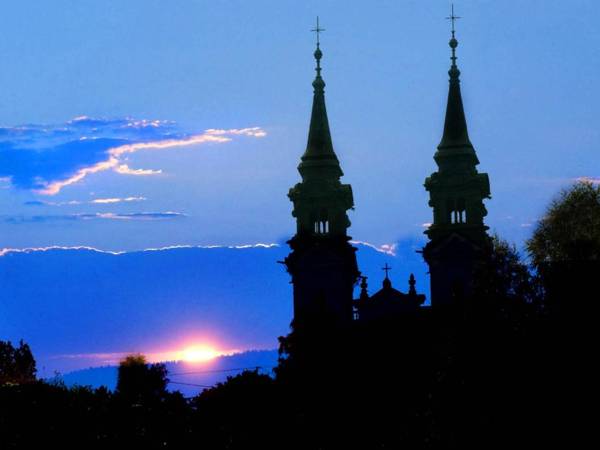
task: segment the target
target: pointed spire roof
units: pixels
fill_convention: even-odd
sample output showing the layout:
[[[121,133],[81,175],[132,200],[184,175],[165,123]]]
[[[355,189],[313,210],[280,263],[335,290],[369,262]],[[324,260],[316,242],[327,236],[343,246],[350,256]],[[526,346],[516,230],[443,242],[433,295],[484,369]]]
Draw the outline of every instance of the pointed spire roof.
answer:
[[[323,54],[320,48],[319,33],[324,30],[319,27],[318,17],[317,19],[317,26],[314,30],[317,34],[317,45],[314,55],[316,62],[316,77],[312,84],[314,89],[313,103],[310,124],[307,147],[298,169],[303,177],[311,174],[328,175],[335,178],[341,177],[343,173],[339,165],[339,161],[334,151],[330,131],[326,109],[324,91],[325,83],[321,75],[321,68],[320,64]]]
[[[452,6],[452,15],[447,18],[452,20],[452,36],[449,43],[452,53],[451,59],[452,63],[449,72],[449,89],[443,135],[436,156],[455,154],[465,154],[473,156],[475,165],[479,163],[475,154],[475,151],[468,135],[467,127],[460,87],[460,71],[456,64],[456,49],[459,43],[455,37],[454,21],[460,17],[454,16],[454,11]]]

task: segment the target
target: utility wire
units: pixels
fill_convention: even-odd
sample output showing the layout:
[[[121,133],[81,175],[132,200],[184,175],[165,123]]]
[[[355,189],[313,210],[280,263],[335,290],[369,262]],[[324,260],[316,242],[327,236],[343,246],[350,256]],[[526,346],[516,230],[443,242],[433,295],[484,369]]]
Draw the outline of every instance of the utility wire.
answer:
[[[257,370],[276,367],[274,366],[252,366],[248,367],[237,368],[227,369],[220,369],[200,371],[194,371],[168,374],[172,376],[193,375],[214,373],[231,372],[249,370]],[[169,380],[169,384],[188,386],[203,388],[212,388],[216,385],[207,385],[174,381]]]
[[[249,370],[257,370],[261,369],[272,368],[276,366],[252,366],[248,367],[237,368],[225,369],[207,370],[201,371],[197,371],[183,372],[168,374],[174,376],[188,375],[203,374],[214,373],[229,372]]]
[[[211,388],[215,386],[213,385],[206,385],[191,383],[178,382],[174,381],[169,381],[169,384],[173,384],[189,386],[205,388]]]

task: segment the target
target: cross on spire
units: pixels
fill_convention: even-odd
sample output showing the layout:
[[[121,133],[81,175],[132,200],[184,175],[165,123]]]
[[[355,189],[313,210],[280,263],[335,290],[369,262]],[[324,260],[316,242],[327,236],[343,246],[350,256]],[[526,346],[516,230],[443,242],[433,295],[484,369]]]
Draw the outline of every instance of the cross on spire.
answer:
[[[320,49],[320,32],[325,31],[325,29],[321,28],[319,24],[319,18],[317,15],[317,19],[316,28],[312,29],[311,31],[316,33],[317,39],[316,47],[317,47],[314,53],[314,56],[316,60],[317,66],[316,65],[317,78],[320,79],[321,70],[320,61],[322,57],[322,53]]]
[[[451,7],[451,15],[445,18],[448,20],[451,20],[452,27],[451,29],[452,35],[454,38],[455,30],[455,21],[462,18],[459,16],[455,16],[454,13],[454,4],[452,4]]]
[[[455,38],[455,21],[461,18],[461,17],[454,15],[454,6],[452,3],[451,10],[451,15],[445,18],[451,21],[452,25],[451,30],[452,36],[449,42],[449,47],[450,45],[452,53],[451,57],[452,65],[451,69],[452,73],[450,73],[451,78],[455,78],[457,79],[460,73],[456,66],[456,47],[458,46],[458,42]]]
[[[325,31],[327,31],[323,28],[320,28],[319,22],[319,18],[317,15],[316,28],[309,30],[316,33],[317,41],[317,46],[319,46],[320,42],[319,37],[320,39],[320,32]]]
[[[390,265],[389,267],[386,261],[384,268],[381,269],[384,270],[386,274],[386,278],[388,278],[388,273],[391,269]]]

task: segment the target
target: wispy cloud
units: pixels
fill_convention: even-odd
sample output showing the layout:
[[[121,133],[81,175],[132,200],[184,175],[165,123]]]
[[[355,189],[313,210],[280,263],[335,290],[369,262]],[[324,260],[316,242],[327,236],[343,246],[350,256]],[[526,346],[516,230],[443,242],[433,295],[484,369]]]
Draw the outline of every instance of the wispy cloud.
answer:
[[[259,127],[250,127],[252,128],[232,129],[207,129],[205,133],[218,136],[221,135],[238,135],[258,137],[266,137],[266,132]]]
[[[584,176],[583,177],[579,177],[574,180],[578,182],[583,182],[590,183],[594,185],[600,185],[600,177],[596,177]]]
[[[349,243],[360,245],[363,245],[371,248],[381,253],[387,254],[391,256],[396,256],[396,252],[397,244],[389,244],[375,245],[368,242],[362,241],[353,240]]]
[[[44,247],[38,247],[16,248],[0,248],[0,257],[10,254],[15,253],[26,253],[24,254],[39,252],[45,252],[57,250],[61,250],[66,251],[70,250],[81,251],[79,250],[118,255],[126,252],[121,251],[107,251],[98,249],[93,247],[85,246],[48,246]]]
[[[154,174],[158,172],[139,169],[131,169],[126,165],[120,164],[121,159],[124,155],[134,153],[142,150],[155,149],[169,149],[194,145],[199,145],[209,143],[223,143],[228,142],[232,139],[226,136],[229,131],[233,134],[239,134],[240,130],[219,130],[219,133],[214,133],[210,130],[205,133],[194,135],[180,139],[171,139],[120,145],[107,150],[107,159],[87,167],[78,170],[75,174],[68,178],[50,183],[45,183],[43,188],[34,190],[38,193],[46,195],[55,195],[64,187],[78,182],[84,179],[88,175],[112,169],[119,173],[125,174],[144,175]],[[255,136],[257,135],[250,132],[246,135]]]
[[[90,201],[90,203],[95,204],[108,204],[126,202],[134,202],[143,201],[147,199],[144,197],[139,196],[135,197],[136,196],[130,196],[132,197],[118,198],[100,198]]]
[[[173,219],[182,218],[186,216],[180,212],[149,212],[127,213],[118,213],[106,212],[56,215],[10,216],[4,218],[5,222],[13,224],[36,223],[60,221],[79,221],[94,220],[98,219],[103,220],[122,220],[151,221]]]
[[[57,250],[61,251],[88,251],[116,255],[131,253],[137,253],[138,251],[112,251],[102,250],[94,247],[86,246],[48,246],[44,247],[12,248],[0,248],[0,257],[13,253],[27,253],[44,252]],[[278,248],[280,245],[273,243],[256,243],[252,244],[230,245],[177,245],[153,248],[146,248],[140,251],[145,252],[155,252],[166,251],[176,249],[220,249],[224,248],[241,250],[259,248],[265,249]]]
[[[116,173],[127,175],[145,176],[154,175],[162,174],[162,170],[144,169],[131,169],[127,164],[123,164],[118,166],[114,169]]]
[[[50,357],[51,360],[59,360],[63,359],[72,360],[83,360],[95,365],[116,365],[125,358],[130,355],[139,354],[144,355],[147,361],[151,363],[175,361],[179,361],[185,358],[183,349],[177,349],[169,351],[138,351],[112,352],[61,354]],[[214,352],[214,357],[231,356],[242,351],[238,349],[220,350]]]
[[[274,243],[257,243],[253,244],[229,245],[221,245],[217,244],[211,245],[177,245],[161,247],[153,248],[147,248],[142,251],[162,251],[176,249],[191,249],[195,248],[206,249],[220,249],[224,248],[231,249],[243,249],[262,248],[266,249],[275,248],[279,247],[279,245]]]
[[[0,180],[6,185],[27,189],[43,195],[55,195],[68,186],[78,183],[90,175],[105,171],[113,171],[118,174],[144,176],[161,174],[161,169],[131,168],[126,162],[127,156],[140,151],[170,149],[198,145],[226,143],[239,136],[258,138],[266,137],[266,132],[259,127],[228,129],[209,129],[201,133],[190,133],[180,130],[172,121],[124,119],[97,119],[81,116],[59,125],[26,125],[15,127],[0,127]]]
[[[125,251],[108,251],[88,246],[51,246],[43,247],[17,248],[0,248],[0,257],[12,253],[25,253],[44,252],[54,250],[83,250],[116,255],[141,252],[157,252],[181,249],[205,249],[209,250],[216,249],[233,249],[237,250],[256,249],[275,249],[281,246],[276,243],[272,243],[256,242],[258,243],[230,245],[217,244],[201,245],[191,245],[187,244],[145,248],[141,250]],[[365,246],[373,249],[379,252],[392,256],[396,256],[397,244],[390,244],[376,245],[363,241],[351,240],[352,244]]]
[[[69,206],[73,205],[96,204],[112,204],[121,203],[138,202],[148,200],[144,197],[138,196],[129,196],[131,197],[119,198],[101,198],[93,199],[88,201],[74,200],[59,202],[46,201],[36,200],[28,201],[23,204],[26,206]]]

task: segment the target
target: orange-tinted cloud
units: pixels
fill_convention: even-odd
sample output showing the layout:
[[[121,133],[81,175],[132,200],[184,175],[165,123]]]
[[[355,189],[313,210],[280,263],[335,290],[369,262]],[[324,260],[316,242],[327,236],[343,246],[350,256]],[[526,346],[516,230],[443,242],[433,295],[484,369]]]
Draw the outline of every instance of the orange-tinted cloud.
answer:
[[[252,128],[221,130],[209,129],[203,133],[179,139],[169,139],[147,142],[142,142],[123,145],[109,149],[107,153],[107,159],[96,163],[88,167],[81,168],[73,175],[65,179],[47,183],[43,188],[35,190],[36,193],[47,195],[54,195],[58,193],[65,187],[77,183],[89,175],[103,171],[112,170],[118,173],[130,175],[152,175],[161,172],[138,169],[130,169],[126,164],[122,164],[121,156],[134,153],[143,150],[159,150],[211,143],[223,143],[231,141],[231,136],[237,136],[241,135],[255,137],[263,137],[267,134],[257,126]]]

